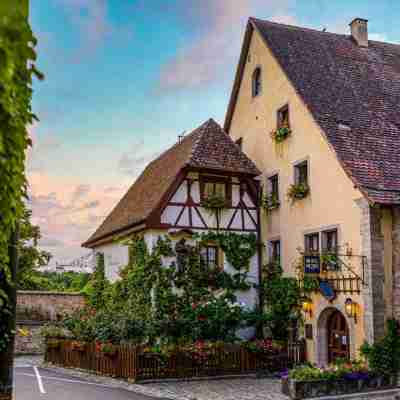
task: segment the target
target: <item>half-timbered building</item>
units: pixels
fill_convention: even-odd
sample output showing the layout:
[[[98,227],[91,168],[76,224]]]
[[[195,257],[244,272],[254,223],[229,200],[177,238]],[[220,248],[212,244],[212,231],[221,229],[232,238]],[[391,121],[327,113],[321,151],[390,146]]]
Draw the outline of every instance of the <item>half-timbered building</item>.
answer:
[[[176,244],[183,238],[190,241],[191,235],[196,232],[227,231],[259,235],[258,182],[256,178],[260,173],[254,164],[241,150],[240,146],[232,140],[214,120],[210,119],[151,162],[93,235],[83,245],[104,254],[106,276],[112,281],[118,278],[119,270],[128,263],[128,247],[120,242],[124,239],[138,233],[142,234],[149,249],[153,248],[159,237],[167,236]],[[201,250],[204,262],[217,264],[229,272],[230,267],[221,249],[211,243]],[[225,200],[222,212],[212,212],[203,207],[205,199],[216,194]],[[260,276],[260,256],[258,252],[252,259],[248,276],[251,283],[258,283]],[[252,308],[258,301],[258,295],[254,288],[246,292],[238,293],[238,299]]]

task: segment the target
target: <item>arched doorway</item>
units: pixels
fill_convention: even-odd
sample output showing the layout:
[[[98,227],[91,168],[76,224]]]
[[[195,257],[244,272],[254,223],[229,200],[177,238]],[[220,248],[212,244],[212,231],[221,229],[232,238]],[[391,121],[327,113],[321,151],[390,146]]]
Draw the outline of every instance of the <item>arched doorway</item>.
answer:
[[[340,311],[336,310],[329,315],[327,322],[327,333],[328,355],[328,362],[331,363],[340,358],[350,360],[349,330],[348,325],[346,320],[344,316]]]

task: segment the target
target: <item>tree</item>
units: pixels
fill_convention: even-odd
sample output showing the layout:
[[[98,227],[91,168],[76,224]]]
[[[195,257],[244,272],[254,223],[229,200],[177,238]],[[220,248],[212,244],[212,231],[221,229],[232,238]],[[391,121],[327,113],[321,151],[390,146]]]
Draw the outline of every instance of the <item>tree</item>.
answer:
[[[32,91],[32,81],[34,74],[41,80],[43,75],[38,72],[34,64],[36,57],[34,49],[36,42],[28,21],[28,0],[1,0],[0,5],[0,183],[0,329],[1,333],[0,338],[0,400],[7,400],[12,398],[13,381],[13,358],[15,326],[16,288],[18,221],[22,218],[24,209],[24,198],[26,194],[25,157],[27,148],[31,143],[27,128],[36,119],[31,109]]]
[[[42,250],[38,247],[38,242],[41,237],[40,229],[39,226],[32,225],[31,220],[31,210],[25,209],[19,224],[19,228],[18,249],[19,259],[17,275],[17,285],[18,289],[29,290],[38,290],[46,288],[46,279],[38,271],[39,268],[48,264],[51,258],[51,254],[49,252]]]

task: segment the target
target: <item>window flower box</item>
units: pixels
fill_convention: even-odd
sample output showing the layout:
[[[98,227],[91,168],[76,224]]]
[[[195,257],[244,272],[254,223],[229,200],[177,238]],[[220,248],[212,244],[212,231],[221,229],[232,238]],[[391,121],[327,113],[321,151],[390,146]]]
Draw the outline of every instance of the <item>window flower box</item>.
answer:
[[[298,200],[303,199],[308,196],[310,189],[308,185],[304,183],[299,183],[295,184],[291,184],[289,188],[287,194],[288,198],[294,201]]]
[[[262,200],[262,207],[263,207],[265,211],[271,211],[280,207],[280,202],[277,196],[275,195],[270,195],[268,196],[264,196]]]
[[[326,396],[336,396],[340,395],[360,393],[379,390],[387,390],[396,387],[396,383],[397,377],[393,376],[376,376],[365,373],[354,372],[346,375],[342,378],[331,380],[320,380],[300,381],[286,377],[282,378],[282,392],[290,397],[291,399],[296,400]]]
[[[286,126],[282,126],[271,132],[271,138],[277,143],[282,143],[286,138],[290,136],[291,132],[290,128]]]

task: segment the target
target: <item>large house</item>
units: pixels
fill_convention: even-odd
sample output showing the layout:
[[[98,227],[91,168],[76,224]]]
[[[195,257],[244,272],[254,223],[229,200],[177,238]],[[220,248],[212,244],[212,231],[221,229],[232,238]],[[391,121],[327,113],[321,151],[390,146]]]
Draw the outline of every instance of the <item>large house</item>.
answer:
[[[269,250],[265,257],[279,259],[287,274],[320,277],[322,286],[305,305],[306,320],[305,333],[309,360],[324,364],[338,357],[355,357],[358,349],[365,339],[371,342],[383,336],[386,318],[400,317],[400,46],[368,40],[368,21],[358,18],[350,22],[350,35],[338,34],[279,24],[252,18],[248,23],[224,127],[233,139],[241,141],[243,150],[263,173],[263,181],[266,188],[268,212],[262,219],[262,239]]]
[[[212,119],[205,123],[150,164],[103,223],[84,245],[105,254],[107,277],[115,280],[119,269],[128,262],[128,250],[114,240],[142,231],[150,249],[160,234],[178,237],[188,232],[218,229],[256,233],[266,249],[253,258],[251,272],[255,283],[259,281],[262,263],[280,263],[286,273],[305,281],[309,276],[320,285],[304,304],[305,324],[301,335],[306,338],[308,358],[322,365],[338,357],[354,358],[364,340],[373,341],[383,336],[386,318],[400,318],[400,46],[368,40],[367,20],[357,18],[351,22],[349,36],[290,26],[249,18],[223,131]],[[229,209],[219,221],[201,208],[201,200],[210,192],[223,193],[229,201]],[[218,257],[218,249],[210,247],[207,258],[214,262]],[[264,208],[258,206],[259,179],[263,190]],[[245,300],[252,304],[258,303],[257,294],[253,291]]]
[[[159,237],[168,237],[176,246],[182,239],[190,241],[193,233],[216,231],[259,235],[259,211],[257,205],[258,181],[254,180],[261,173],[254,164],[240,149],[215,121],[210,119],[151,162],[106,219],[90,238],[83,245],[104,254],[106,276],[112,281],[118,278],[119,270],[128,263],[128,247],[121,243],[122,239],[138,233],[142,234],[149,250],[153,249]],[[211,243],[202,249],[203,261],[212,267],[216,264],[228,272],[231,267],[219,248]],[[203,199],[210,194],[218,193],[225,198],[224,213],[211,213],[203,207]],[[260,279],[260,257],[258,252],[252,257],[248,278],[250,282],[257,284]],[[248,291],[238,293],[237,299],[251,308],[258,304],[258,292],[253,288]]]

